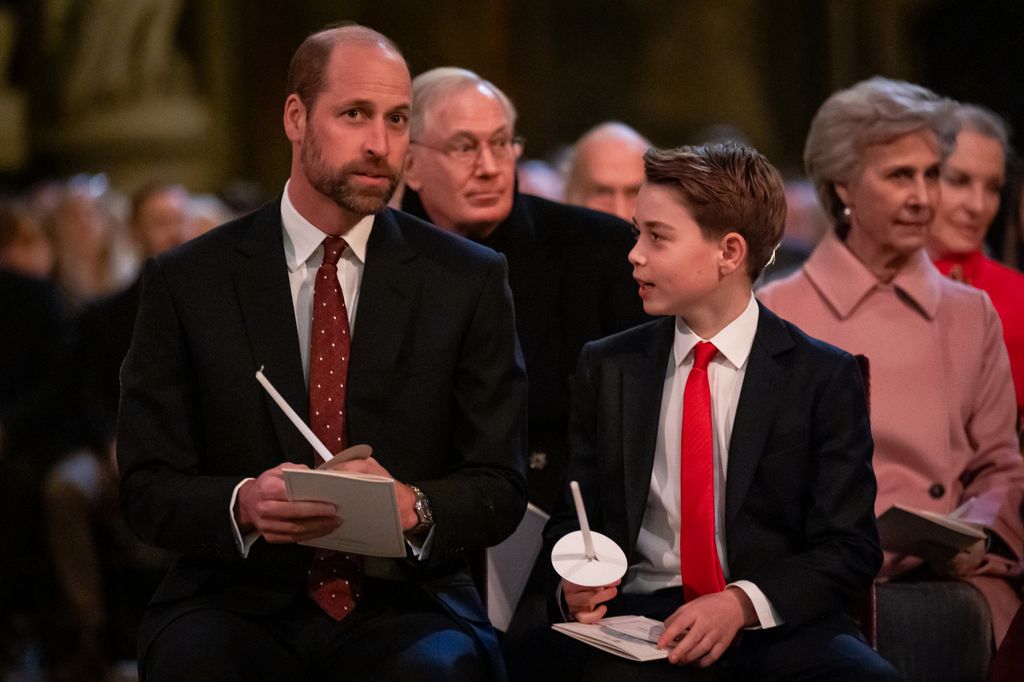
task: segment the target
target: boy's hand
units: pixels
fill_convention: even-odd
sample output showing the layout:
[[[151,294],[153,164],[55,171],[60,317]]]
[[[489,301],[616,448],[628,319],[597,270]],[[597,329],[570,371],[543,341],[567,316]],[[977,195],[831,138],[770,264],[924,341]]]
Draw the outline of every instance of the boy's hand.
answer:
[[[621,584],[621,579],[608,585],[599,587],[585,587],[562,580],[563,593],[571,615],[578,622],[589,624],[597,622],[605,615],[607,608],[603,603],[617,596],[617,585]]]
[[[657,643],[660,648],[671,648],[668,659],[672,664],[683,665],[696,662],[699,667],[708,667],[721,657],[742,627],[757,624],[756,613],[747,595],[739,588],[729,587],[725,591],[700,597],[682,606],[666,620],[664,632]]]

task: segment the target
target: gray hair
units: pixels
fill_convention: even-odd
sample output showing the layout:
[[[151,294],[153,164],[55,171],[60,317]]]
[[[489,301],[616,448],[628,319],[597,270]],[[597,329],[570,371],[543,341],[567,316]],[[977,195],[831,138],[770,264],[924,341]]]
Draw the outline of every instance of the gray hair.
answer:
[[[985,107],[979,105],[964,103],[957,106],[955,113],[955,117],[959,125],[960,131],[970,131],[999,142],[1002,148],[1005,157],[1009,155],[1010,126],[1002,117]]]
[[[942,160],[946,158],[954,147],[958,124],[954,115],[956,103],[921,86],[877,76],[835,93],[824,102],[812,120],[804,151],[804,161],[807,175],[813,182],[822,206],[834,225],[842,224],[844,206],[835,191],[835,184],[850,181],[860,169],[863,154],[870,145],[887,143],[903,135],[926,129],[931,131],[938,137]]]
[[[514,130],[517,114],[515,107],[509,98],[497,86],[470,70],[456,67],[438,67],[420,74],[412,81],[413,93],[413,106],[410,121],[410,137],[414,140],[419,139],[424,132],[426,115],[437,103],[465,89],[481,86],[492,92],[499,101],[505,112],[510,128]]]

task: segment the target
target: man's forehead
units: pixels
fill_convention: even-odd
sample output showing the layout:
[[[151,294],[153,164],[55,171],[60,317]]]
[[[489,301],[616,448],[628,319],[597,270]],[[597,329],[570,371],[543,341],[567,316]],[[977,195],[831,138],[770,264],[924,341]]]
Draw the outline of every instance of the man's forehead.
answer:
[[[404,59],[392,49],[384,44],[365,41],[344,42],[334,47],[330,56],[325,76],[327,88],[335,87],[377,90],[407,94],[411,99],[411,78]],[[339,92],[342,96],[348,93]]]
[[[486,84],[478,83],[461,88],[432,102],[425,114],[430,127],[444,135],[456,134],[462,132],[473,134],[489,134],[510,125],[508,114],[498,96]]]

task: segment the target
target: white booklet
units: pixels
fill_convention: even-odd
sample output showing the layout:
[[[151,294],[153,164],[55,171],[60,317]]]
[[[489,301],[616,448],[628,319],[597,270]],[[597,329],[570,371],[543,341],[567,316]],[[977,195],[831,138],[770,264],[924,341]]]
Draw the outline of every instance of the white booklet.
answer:
[[[947,548],[952,552],[961,551],[986,538],[985,532],[978,526],[957,517],[967,505],[949,514],[944,514],[912,508],[897,504],[892,506],[877,519],[879,535],[883,549],[898,553],[919,556],[924,552],[922,545],[927,543]]]
[[[310,500],[336,503],[342,524],[330,534],[300,543],[320,548],[378,557],[406,557],[406,545],[397,505],[395,482],[392,478],[370,474],[344,472],[328,469],[284,469],[283,474],[289,500]]]
[[[552,625],[553,629],[609,653],[631,660],[642,662],[664,659],[668,657],[668,650],[657,648],[657,640],[664,631],[664,622],[641,616],[616,616],[603,619],[593,624],[586,624],[575,622],[559,623]]]

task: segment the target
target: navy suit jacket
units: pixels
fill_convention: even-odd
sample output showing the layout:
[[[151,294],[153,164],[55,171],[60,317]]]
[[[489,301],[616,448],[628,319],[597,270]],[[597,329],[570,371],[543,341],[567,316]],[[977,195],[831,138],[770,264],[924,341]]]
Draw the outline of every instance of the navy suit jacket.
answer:
[[[730,580],[749,579],[761,589],[787,623],[796,624],[851,608],[854,598],[868,589],[882,562],[873,512],[876,485],[870,461],[873,449],[863,382],[854,357],[804,334],[760,305],[760,316],[739,399],[729,450],[725,500],[725,532]],[[663,387],[672,346],[675,319],[667,317],[587,345],[582,352],[573,387],[569,478],[580,483],[591,527],[619,543],[632,562],[650,488]],[[578,526],[568,498],[545,530],[547,547]]]
[[[118,442],[122,501],[129,525],[144,541],[182,553],[152,601],[141,632],[142,651],[165,624],[183,612],[206,607],[269,614],[304,596],[312,549],[294,544],[271,545],[260,538],[244,560],[234,544],[228,509],[233,489],[242,480],[287,461],[313,464],[312,449],[253,378],[259,367],[303,418],[309,413],[285,258],[279,201],[147,262],[135,334],[123,367]],[[430,497],[436,526],[429,560],[396,560],[397,567],[477,634],[494,636],[468,573],[464,554],[501,541],[515,528],[525,509],[525,438],[526,376],[517,343],[504,257],[407,215],[389,210],[378,213],[368,243],[349,368],[346,413],[350,442],[371,444],[375,458],[399,480],[417,485]]]

